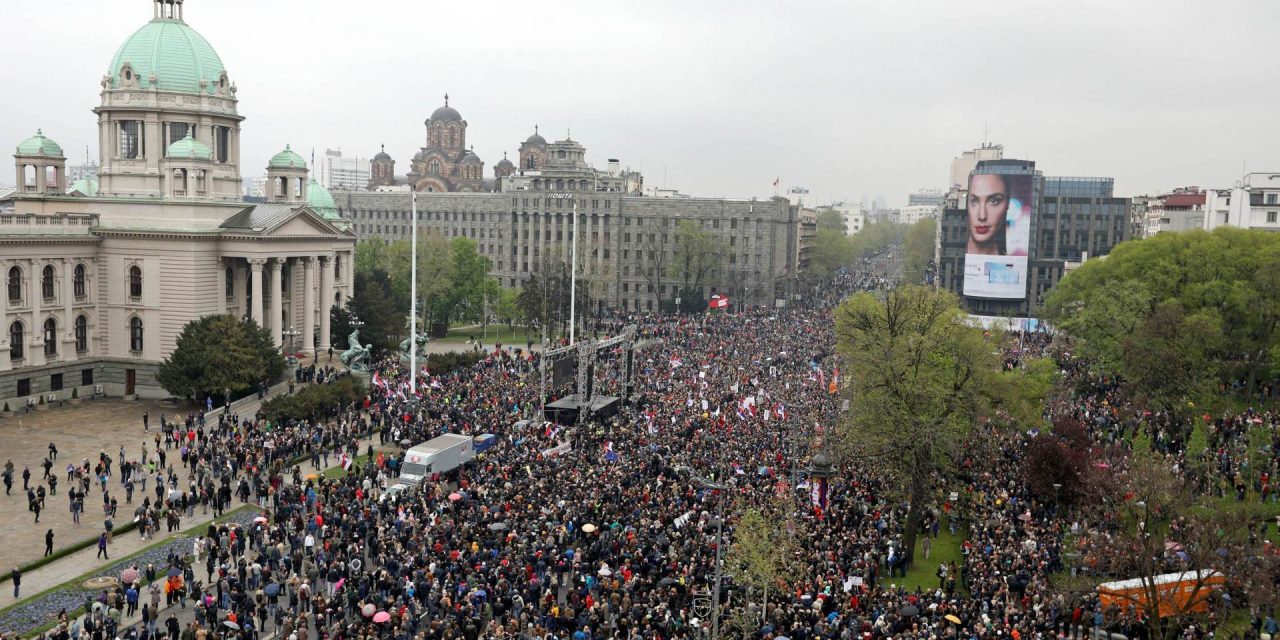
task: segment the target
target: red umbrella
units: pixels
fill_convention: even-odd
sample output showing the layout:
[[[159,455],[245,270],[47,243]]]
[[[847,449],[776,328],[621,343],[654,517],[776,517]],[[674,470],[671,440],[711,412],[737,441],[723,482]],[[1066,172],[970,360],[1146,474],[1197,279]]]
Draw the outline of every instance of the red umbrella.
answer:
[[[140,575],[137,569],[132,567],[123,571],[120,576],[121,582],[127,585],[138,581]]]
[[[463,496],[459,493],[455,492],[448,495],[448,499],[451,501],[456,501],[460,500]]]
[[[384,623],[389,621],[391,616],[388,612],[384,611],[378,611],[372,618],[375,623]]]

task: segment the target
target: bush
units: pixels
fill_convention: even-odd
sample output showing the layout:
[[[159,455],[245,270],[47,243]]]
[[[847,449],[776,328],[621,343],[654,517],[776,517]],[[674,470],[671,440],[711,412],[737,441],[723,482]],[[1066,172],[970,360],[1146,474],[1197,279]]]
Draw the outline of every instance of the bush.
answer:
[[[74,399],[78,399],[79,398],[78,391],[78,387],[73,387],[70,398]]]
[[[317,420],[337,413],[344,407],[364,399],[367,390],[361,380],[348,376],[326,384],[309,385],[296,394],[277,396],[264,402],[261,411],[266,419],[277,424],[293,421]]]

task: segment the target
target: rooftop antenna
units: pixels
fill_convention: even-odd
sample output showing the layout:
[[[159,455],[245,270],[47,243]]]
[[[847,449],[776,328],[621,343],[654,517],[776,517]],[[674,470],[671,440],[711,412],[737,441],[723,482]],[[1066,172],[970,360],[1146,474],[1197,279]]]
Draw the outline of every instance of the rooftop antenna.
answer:
[[[989,127],[988,123],[984,122],[983,139],[983,145],[984,149],[988,144],[989,138]]]

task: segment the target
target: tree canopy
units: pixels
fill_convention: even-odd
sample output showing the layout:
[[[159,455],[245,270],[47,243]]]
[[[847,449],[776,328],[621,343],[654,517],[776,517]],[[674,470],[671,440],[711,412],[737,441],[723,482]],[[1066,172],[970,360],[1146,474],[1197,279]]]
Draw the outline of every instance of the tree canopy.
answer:
[[[479,253],[476,241],[465,237],[449,239],[437,233],[421,232],[418,239],[417,254],[418,271],[417,276],[418,312],[422,319],[438,333],[456,321],[482,321],[486,298],[497,299],[498,281],[488,276],[491,265],[489,259]],[[379,239],[370,239],[357,244],[355,264],[357,271],[381,280],[380,272],[386,275],[387,290],[393,309],[404,317],[410,311],[411,263],[412,244],[407,239],[390,242]]]
[[[907,227],[903,236],[904,282],[909,283],[918,283],[925,282],[926,271],[934,259],[935,242],[937,231],[937,220],[933,218],[925,218]]]
[[[835,312],[838,348],[841,364],[847,368],[850,408],[848,421],[838,431],[844,454],[878,460],[895,474],[898,484],[910,502],[904,550],[913,550],[919,521],[934,476],[949,471],[980,411],[988,402],[998,368],[993,346],[980,329],[965,324],[957,297],[947,292],[919,285],[896,288],[880,294],[860,293],[846,300]]]
[[[178,336],[176,348],[162,364],[158,373],[158,381],[170,393],[189,400],[203,401],[207,396],[221,397],[228,391],[233,395],[255,388],[262,381],[273,382],[281,377],[286,362],[275,346],[271,333],[250,319],[238,319],[230,315],[211,315],[189,322]]]
[[[1074,338],[1082,355],[1096,361],[1103,370],[1122,375],[1139,395],[1158,407],[1173,408],[1194,400],[1214,380],[1243,380],[1245,394],[1252,391],[1259,376],[1274,372],[1280,357],[1280,234],[1224,227],[1211,232],[1167,233],[1118,245],[1105,260],[1089,261],[1066,276],[1046,299],[1046,316]]]
[[[723,260],[724,250],[722,243],[710,232],[694,221],[681,219],[676,225],[674,236],[673,258],[668,270],[668,275],[674,280],[679,291],[680,311],[693,312],[701,311],[706,308],[707,300],[703,293],[703,288],[713,273],[720,267]]]

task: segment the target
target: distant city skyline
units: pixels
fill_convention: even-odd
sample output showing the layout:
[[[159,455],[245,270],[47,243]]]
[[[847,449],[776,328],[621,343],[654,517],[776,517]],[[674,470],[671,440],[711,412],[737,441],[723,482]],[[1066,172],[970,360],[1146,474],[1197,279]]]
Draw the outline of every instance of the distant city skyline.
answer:
[[[919,187],[945,187],[950,158],[987,140],[1005,144],[1006,157],[1033,159],[1059,175],[1114,176],[1118,194],[1156,193],[1184,185],[1228,187],[1245,172],[1280,168],[1280,128],[1270,122],[1280,89],[1248,61],[1276,58],[1280,45],[1257,25],[1280,24],[1280,4],[1248,0],[1228,5],[1182,2],[1101,2],[995,3],[981,7],[930,0],[911,4],[859,2],[651,2],[629,7],[571,1],[548,8],[519,2],[358,7],[331,1],[187,0],[186,20],[216,48],[238,89],[245,134],[244,175],[263,173],[268,159],[288,143],[308,157],[331,147],[367,159],[385,145],[402,173],[426,137],[422,123],[447,94],[469,124],[469,141],[486,162],[485,175],[539,125],[547,139],[561,139],[571,131],[597,167],[611,157],[646,174],[646,185],[707,197],[768,197],[803,184],[817,203],[878,197],[896,209]],[[86,113],[98,100],[99,82],[121,40],[151,14],[150,0],[65,0],[56,19],[40,3],[14,3],[3,10],[9,23],[44,27],[13,30],[0,49],[13,63],[0,68],[0,80],[18,98],[0,103],[0,144],[12,147],[41,128],[79,164],[87,144],[97,160],[97,133]],[[530,28],[546,33],[550,19],[562,33],[525,45]],[[3,171],[0,184],[11,185],[14,177]]]

